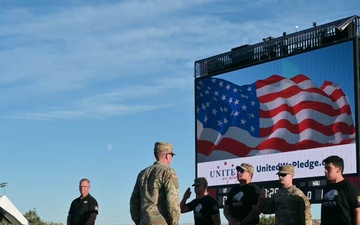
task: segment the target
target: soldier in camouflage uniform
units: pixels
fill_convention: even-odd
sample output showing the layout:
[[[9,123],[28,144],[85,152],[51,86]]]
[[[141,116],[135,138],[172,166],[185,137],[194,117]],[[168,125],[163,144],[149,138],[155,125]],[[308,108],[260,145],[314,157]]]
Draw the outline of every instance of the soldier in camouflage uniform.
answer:
[[[312,225],[311,206],[309,200],[300,189],[293,185],[294,166],[290,165],[286,165],[279,168],[279,172],[276,174],[279,176],[279,180],[283,187],[274,194],[272,198],[265,198],[265,192],[263,189],[260,196],[259,205],[259,209],[262,213],[269,214],[275,213],[275,225]]]
[[[177,225],[179,221],[180,215],[179,190],[178,178],[174,169],[170,167],[171,162],[174,156],[173,147],[170,143],[160,142],[155,142],[154,155],[157,161],[152,165],[141,171],[138,176],[130,199],[130,213],[132,219],[136,225],[149,225],[153,224],[160,225]]]

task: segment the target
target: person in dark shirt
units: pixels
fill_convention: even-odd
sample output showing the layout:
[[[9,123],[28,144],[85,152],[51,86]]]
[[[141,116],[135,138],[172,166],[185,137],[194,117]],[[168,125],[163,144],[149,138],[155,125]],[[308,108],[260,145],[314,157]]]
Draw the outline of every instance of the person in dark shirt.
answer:
[[[207,193],[207,187],[208,183],[206,177],[200,177],[195,179],[193,184],[195,193],[197,197],[189,203],[186,204],[186,200],[192,195],[189,187],[184,194],[183,198],[180,203],[181,213],[186,213],[193,210],[195,225],[220,225],[221,221],[220,220],[219,206],[217,201]]]
[[[360,192],[358,188],[351,182],[344,179],[343,175],[344,167],[344,162],[342,158],[338,156],[334,155],[326,158],[323,162],[325,169],[325,176],[328,182],[323,191],[323,197],[321,207],[321,225],[360,225]]]
[[[80,180],[79,185],[80,197],[77,198],[72,201],[68,214],[67,221],[67,225],[94,225],[98,212],[98,204],[95,198],[93,197],[89,194],[90,188],[90,180],[85,178]]]
[[[259,223],[259,213],[258,202],[260,194],[260,188],[257,186],[251,183],[254,171],[254,167],[247,163],[242,163],[241,165],[236,167],[237,173],[237,178],[240,184],[240,185],[232,188],[229,192],[226,199],[224,207],[224,214],[227,220],[229,225],[245,225],[243,224],[251,225]]]

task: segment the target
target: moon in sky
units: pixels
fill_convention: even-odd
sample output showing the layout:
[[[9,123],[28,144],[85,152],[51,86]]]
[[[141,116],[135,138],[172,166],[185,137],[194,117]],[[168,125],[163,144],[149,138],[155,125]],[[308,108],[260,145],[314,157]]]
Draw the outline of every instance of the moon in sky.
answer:
[[[107,144],[107,149],[110,150],[112,149],[112,144],[110,143]]]

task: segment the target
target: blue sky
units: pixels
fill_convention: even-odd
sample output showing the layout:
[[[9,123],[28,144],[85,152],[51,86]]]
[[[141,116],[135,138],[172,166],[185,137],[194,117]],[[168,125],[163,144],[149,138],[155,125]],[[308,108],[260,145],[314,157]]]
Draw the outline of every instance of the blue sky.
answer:
[[[49,1],[41,0],[21,1],[0,0],[0,145],[1,151],[0,182],[8,182],[6,194],[22,213],[35,209],[43,220],[65,223],[70,202],[79,195],[77,182],[85,176],[92,181],[91,194],[97,198],[101,209],[96,224],[105,225],[131,224],[128,202],[138,171],[153,163],[153,144],[157,141],[165,141],[173,143],[176,154],[172,165],[178,172],[181,196],[192,183],[195,175],[195,133],[193,71],[194,61],[228,51],[234,47],[246,44],[254,44],[269,36],[280,37],[284,31],[288,33],[309,28],[315,20],[319,25],[357,14],[360,4],[359,0],[351,0],[344,3],[340,1],[286,1],[266,0],[252,1],[230,0],[186,0],[170,1],[166,0],[90,1],[77,0]],[[181,216],[181,223],[193,222],[192,213]],[[319,218],[319,207],[314,206],[313,218]]]

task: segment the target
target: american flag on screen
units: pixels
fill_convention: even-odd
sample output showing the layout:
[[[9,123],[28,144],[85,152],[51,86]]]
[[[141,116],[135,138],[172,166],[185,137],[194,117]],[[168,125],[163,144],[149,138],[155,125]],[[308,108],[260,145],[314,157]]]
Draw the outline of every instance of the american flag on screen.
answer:
[[[350,106],[347,96],[337,84],[327,81],[319,88],[314,82],[304,75],[300,74],[290,79],[275,75],[263,80],[259,80],[254,83],[240,86],[223,79],[209,78],[197,80],[195,93],[196,97],[197,143],[197,153],[209,156],[215,150],[224,151],[239,157],[290,151],[351,143],[355,142],[356,130],[354,124]]]

